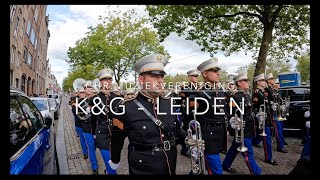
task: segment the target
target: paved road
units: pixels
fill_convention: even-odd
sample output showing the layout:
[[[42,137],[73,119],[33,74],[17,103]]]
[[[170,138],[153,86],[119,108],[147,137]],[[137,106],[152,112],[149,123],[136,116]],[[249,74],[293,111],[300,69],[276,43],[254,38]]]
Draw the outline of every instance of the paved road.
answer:
[[[66,157],[67,162],[68,170],[61,170],[61,172],[68,172],[71,174],[92,174],[90,163],[89,159],[84,159],[82,155],[80,146],[79,139],[76,135],[76,132],[74,126],[74,122],[71,110],[67,103],[69,98],[63,97],[61,108],[60,118],[63,118],[63,121],[59,120],[59,123],[63,122],[64,132],[64,139],[66,150]],[[276,150],[276,145],[275,140],[272,145],[274,150],[273,155],[274,159],[280,164],[277,166],[273,166],[264,162],[264,153],[262,148],[258,148],[254,147],[254,152],[257,163],[262,169],[262,174],[278,174],[283,175],[287,174],[294,168],[302,150],[301,139],[291,138],[286,138],[287,143],[290,144],[286,147],[290,153],[281,153]],[[188,174],[190,170],[190,159],[178,153],[176,172],[178,174]],[[126,139],[123,150],[121,154],[121,160],[119,169],[117,171],[118,174],[129,174],[127,159],[127,150],[128,140]],[[232,165],[232,167],[236,169],[238,174],[250,174],[249,171],[241,154],[238,155]],[[99,169],[99,174],[103,174],[105,167],[104,163],[99,150],[97,148],[96,152],[98,161]],[[229,136],[228,139],[228,148],[230,145],[233,137]],[[223,161],[225,155],[221,153],[221,160]],[[179,153],[182,146],[178,145],[178,151]],[[231,174],[225,171],[224,170],[223,174]]]

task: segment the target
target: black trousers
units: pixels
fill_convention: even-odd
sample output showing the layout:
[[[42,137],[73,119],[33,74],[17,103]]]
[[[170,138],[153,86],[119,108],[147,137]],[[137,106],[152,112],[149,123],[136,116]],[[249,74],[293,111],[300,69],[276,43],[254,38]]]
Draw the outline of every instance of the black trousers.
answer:
[[[136,151],[132,149],[129,144],[128,156],[129,170],[129,174],[132,175],[175,175],[176,173],[176,168],[177,152],[176,147],[171,147],[171,149],[167,151],[155,151],[151,150],[141,151]],[[168,158],[168,163],[167,161]]]

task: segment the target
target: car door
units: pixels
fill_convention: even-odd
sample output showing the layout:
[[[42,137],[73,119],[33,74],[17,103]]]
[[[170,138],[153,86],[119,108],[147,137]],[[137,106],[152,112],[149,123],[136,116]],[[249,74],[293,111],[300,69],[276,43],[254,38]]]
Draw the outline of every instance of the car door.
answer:
[[[10,109],[12,106],[12,114],[18,114],[16,115],[12,115],[11,122],[15,119],[14,123],[15,122],[21,121],[17,124],[10,124],[10,133],[11,146],[10,170],[10,174],[43,174],[44,167],[45,151],[50,148],[49,139],[50,129],[44,127],[44,121],[40,112],[28,97],[22,96],[16,96],[11,98],[10,99]],[[19,135],[14,135],[14,131],[24,129],[23,133]],[[11,141],[12,137],[18,137],[18,140],[12,140]],[[17,116],[19,121],[15,120]]]

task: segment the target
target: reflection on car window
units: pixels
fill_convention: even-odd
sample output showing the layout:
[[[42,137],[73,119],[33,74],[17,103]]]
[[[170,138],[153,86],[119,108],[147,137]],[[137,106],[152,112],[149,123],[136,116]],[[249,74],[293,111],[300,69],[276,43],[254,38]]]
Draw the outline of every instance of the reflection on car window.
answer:
[[[21,102],[23,109],[23,110],[30,119],[36,131],[37,132],[42,129],[43,125],[43,121],[41,117],[41,115],[36,107],[32,102],[32,101],[25,97],[21,97]]]
[[[35,135],[35,132],[31,129],[33,129],[32,123],[29,118],[26,118],[23,113],[16,98],[12,97],[10,99],[10,156],[11,156],[17,152],[24,145]]]
[[[284,90],[280,91],[282,92],[280,93],[282,98],[289,97],[291,102],[296,101],[305,101],[310,100],[310,89],[302,88],[294,88],[292,89]]]
[[[51,107],[56,107],[56,103],[55,99],[49,98],[48,100],[50,108]]]
[[[40,111],[44,111],[48,109],[47,106],[47,102],[44,100],[32,100],[33,102]]]

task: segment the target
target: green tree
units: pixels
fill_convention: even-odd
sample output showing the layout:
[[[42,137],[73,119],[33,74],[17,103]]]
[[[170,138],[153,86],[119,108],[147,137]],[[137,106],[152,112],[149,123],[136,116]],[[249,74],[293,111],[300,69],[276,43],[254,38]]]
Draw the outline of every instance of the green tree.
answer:
[[[266,75],[270,73],[273,73],[273,75],[276,79],[277,78],[279,73],[286,72],[290,71],[291,67],[291,64],[285,63],[283,61],[279,60],[274,60],[276,61],[268,61],[267,64],[267,68]],[[253,62],[245,66],[240,67],[236,72],[236,76],[238,74],[246,71],[247,73],[248,78],[250,82],[253,82],[253,80],[256,64],[257,63]]]
[[[306,81],[310,80],[310,53],[308,53],[304,55],[299,58],[298,57],[296,68],[300,73],[301,75],[301,80],[302,82],[306,82]]]
[[[103,22],[99,24],[95,28],[89,27],[90,31],[86,33],[86,36],[77,41],[75,47],[69,47],[68,54],[70,60],[68,60],[71,66],[85,65],[93,63],[95,66],[100,68],[105,67],[112,68],[115,72],[115,79],[117,84],[119,85],[121,78],[129,75],[129,73],[133,71],[133,67],[135,62],[144,56],[153,53],[161,53],[168,56],[168,54],[160,43],[157,33],[147,26],[147,20],[144,18],[138,18],[134,8],[122,14],[119,12],[110,12],[104,17],[100,16],[100,18]]]
[[[253,52],[253,57],[257,62],[255,67],[254,76],[265,72],[267,55],[269,60],[282,60],[287,59],[290,55],[297,56],[303,51],[304,45],[309,49],[310,11],[310,7],[306,5],[214,5],[210,6],[206,5],[194,5],[190,6],[182,5],[149,5],[147,8],[150,18],[154,25],[158,30],[161,40],[164,40],[171,32],[175,32],[179,35],[185,35],[187,40],[193,40],[202,47],[202,51],[210,52],[211,56],[217,52],[222,51],[228,56],[232,53],[241,51],[248,52]]]
[[[82,78],[86,80],[94,80],[96,77],[96,75],[100,69],[98,69],[92,65],[90,64],[86,64],[88,65],[79,65],[75,67],[72,67],[68,73],[68,75],[67,77],[63,79],[62,88],[64,92],[66,92],[70,90],[73,91],[73,84],[74,80],[78,78]]]

